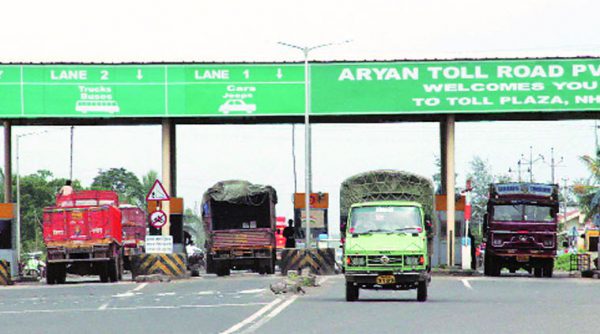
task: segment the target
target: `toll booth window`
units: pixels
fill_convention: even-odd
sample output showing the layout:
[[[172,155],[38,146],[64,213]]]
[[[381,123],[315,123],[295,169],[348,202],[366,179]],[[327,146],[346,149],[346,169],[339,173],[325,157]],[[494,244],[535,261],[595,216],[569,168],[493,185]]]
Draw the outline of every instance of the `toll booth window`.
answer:
[[[12,221],[10,220],[0,220],[0,249],[12,249],[12,233],[11,229]]]

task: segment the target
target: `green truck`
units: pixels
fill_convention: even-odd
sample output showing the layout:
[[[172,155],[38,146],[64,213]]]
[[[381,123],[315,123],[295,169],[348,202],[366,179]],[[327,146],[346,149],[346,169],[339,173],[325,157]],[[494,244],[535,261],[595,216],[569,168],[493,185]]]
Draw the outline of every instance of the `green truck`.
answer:
[[[434,211],[434,194],[432,182],[428,179],[412,173],[392,170],[377,170],[352,176],[342,183],[340,193],[340,229],[344,255],[343,268],[346,284],[346,301],[356,301],[359,297],[359,289],[392,290],[402,290],[417,289],[417,300],[422,302],[427,300],[427,288],[431,279],[430,270],[430,261],[432,250],[432,238]]]

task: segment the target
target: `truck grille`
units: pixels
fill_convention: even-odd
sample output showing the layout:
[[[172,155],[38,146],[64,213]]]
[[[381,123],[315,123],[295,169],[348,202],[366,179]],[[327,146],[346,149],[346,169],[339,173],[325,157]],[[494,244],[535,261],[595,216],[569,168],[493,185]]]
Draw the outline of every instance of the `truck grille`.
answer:
[[[385,255],[381,256],[368,256],[367,261],[367,265],[370,266],[401,266],[403,261],[402,260],[402,256],[392,256],[394,255],[388,256]]]

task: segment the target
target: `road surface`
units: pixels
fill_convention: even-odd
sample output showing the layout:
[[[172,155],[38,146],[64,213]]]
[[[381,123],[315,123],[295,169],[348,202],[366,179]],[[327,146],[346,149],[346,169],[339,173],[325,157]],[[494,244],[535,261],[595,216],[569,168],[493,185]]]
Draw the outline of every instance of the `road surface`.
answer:
[[[115,284],[104,284],[91,281],[78,281],[71,284],[53,286],[30,284],[0,288],[0,333],[253,333],[523,333],[597,333],[596,322],[600,297],[600,280],[562,277],[549,279],[525,277],[434,277],[429,289],[429,300],[424,303],[416,302],[416,291],[361,291],[360,301],[350,303],[345,301],[343,276],[325,277],[320,288],[307,288],[307,294],[276,296],[269,289],[269,284],[279,281],[280,276],[261,276],[256,274],[234,273],[231,277],[219,278],[212,275],[167,283],[145,283],[123,282]]]

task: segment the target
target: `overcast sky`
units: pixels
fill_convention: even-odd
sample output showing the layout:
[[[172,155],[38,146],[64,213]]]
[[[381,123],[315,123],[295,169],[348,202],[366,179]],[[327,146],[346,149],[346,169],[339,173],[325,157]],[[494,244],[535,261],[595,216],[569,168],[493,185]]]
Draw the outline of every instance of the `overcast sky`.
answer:
[[[24,0],[3,4],[3,16],[0,22],[1,62],[98,62],[205,61],[295,61],[303,59],[300,51],[278,46],[278,40],[306,46],[352,38],[352,43],[321,49],[309,57],[316,60],[364,60],[575,56],[600,54],[599,19],[600,3],[593,1],[321,1],[175,1],[161,2],[108,0],[101,2],[64,1],[42,2]],[[279,213],[289,217],[292,213],[291,197],[293,190],[291,125],[187,125],[178,127],[178,195],[183,196],[187,207],[192,207],[206,189],[220,180],[238,178],[274,185],[280,196]],[[378,168],[402,169],[429,176],[435,174],[434,157],[439,154],[439,127],[437,123],[400,123],[396,124],[315,125],[313,130],[314,190],[331,192],[330,227],[338,224],[339,184],[343,179],[356,173]],[[529,147],[533,146],[535,156],[542,154],[549,160],[551,147],[555,148],[557,162],[563,155],[564,161],[556,171],[558,179],[567,177],[571,180],[588,176],[578,157],[584,154],[592,154],[594,146],[594,121],[562,121],[558,122],[484,122],[458,123],[456,127],[456,159],[459,184],[463,184],[469,162],[476,155],[489,160],[495,173],[507,173],[509,168],[515,169],[521,154],[529,154]],[[141,176],[151,169],[160,171],[161,155],[160,126],[138,126],[134,127],[79,127],[75,128],[74,177],[88,186],[100,168],[124,167]],[[40,169],[49,169],[58,177],[68,177],[69,145],[69,127],[16,127],[13,134],[50,130],[49,132],[21,138],[21,174],[28,174]],[[296,126],[298,185],[303,190],[303,127]],[[533,168],[537,181],[550,181],[550,167],[539,161]]]

